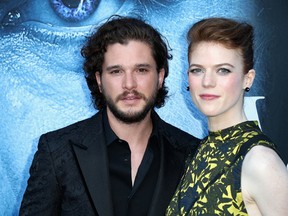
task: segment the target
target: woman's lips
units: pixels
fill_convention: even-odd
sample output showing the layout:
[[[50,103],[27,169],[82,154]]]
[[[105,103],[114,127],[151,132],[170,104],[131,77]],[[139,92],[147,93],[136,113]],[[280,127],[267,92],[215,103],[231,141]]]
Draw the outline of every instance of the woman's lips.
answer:
[[[218,98],[221,96],[210,94],[201,94],[200,97],[201,99],[206,100],[213,100]]]

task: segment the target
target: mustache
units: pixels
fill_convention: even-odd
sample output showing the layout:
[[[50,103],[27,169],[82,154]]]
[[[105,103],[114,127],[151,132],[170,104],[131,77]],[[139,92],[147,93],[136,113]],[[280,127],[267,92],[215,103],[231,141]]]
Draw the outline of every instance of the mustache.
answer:
[[[129,95],[132,95],[138,98],[143,98],[141,99],[147,100],[146,96],[143,94],[135,90],[131,90],[133,91],[126,91],[116,97],[116,98],[117,103],[118,101],[123,99]]]

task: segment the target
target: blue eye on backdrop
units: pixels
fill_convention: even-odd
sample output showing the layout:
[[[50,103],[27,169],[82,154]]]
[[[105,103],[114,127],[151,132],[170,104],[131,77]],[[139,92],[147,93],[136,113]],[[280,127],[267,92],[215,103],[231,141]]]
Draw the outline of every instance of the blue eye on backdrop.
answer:
[[[100,2],[97,0],[50,0],[50,3],[53,9],[57,15],[65,20],[73,22],[76,21],[80,21],[84,20],[89,17],[94,12]]]
[[[0,27],[10,26],[11,27],[21,25],[33,25],[39,28],[39,22],[44,28],[43,24],[52,27],[80,27],[94,25],[103,21],[113,14],[120,14],[134,9],[134,3],[130,1],[120,0],[48,0],[41,0],[41,4],[38,0],[11,0],[8,5],[1,2],[0,0]]]
[[[67,46],[63,40],[69,43],[73,40],[82,40],[84,36],[90,33],[91,29],[106,21],[111,15],[116,14],[122,15],[124,12],[127,16],[127,11],[133,11],[135,7],[134,1],[116,0],[41,0],[41,2],[38,0],[9,0],[9,4],[6,4],[0,1],[0,36],[2,33],[19,32],[25,32],[25,35],[30,38],[36,38],[39,40],[54,43],[57,41],[61,40],[63,46]]]

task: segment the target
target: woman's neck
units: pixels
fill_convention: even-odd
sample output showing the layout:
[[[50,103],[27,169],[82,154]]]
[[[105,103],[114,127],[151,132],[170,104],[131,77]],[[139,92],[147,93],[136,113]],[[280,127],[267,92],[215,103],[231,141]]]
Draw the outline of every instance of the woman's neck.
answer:
[[[229,117],[225,116],[225,117],[220,116],[208,117],[208,123],[209,131],[215,131],[222,130],[229,127],[236,125],[243,122],[247,121],[247,118],[244,112],[244,110],[242,113],[238,115],[234,115]]]

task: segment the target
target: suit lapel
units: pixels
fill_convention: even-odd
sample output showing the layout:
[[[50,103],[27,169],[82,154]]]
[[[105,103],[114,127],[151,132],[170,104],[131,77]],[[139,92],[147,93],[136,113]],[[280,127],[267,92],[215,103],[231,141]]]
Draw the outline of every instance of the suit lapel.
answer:
[[[113,209],[111,193],[110,187],[109,172],[107,154],[107,149],[103,135],[102,126],[102,115],[97,114],[88,124],[85,133],[84,131],[85,137],[81,143],[70,140],[75,145],[72,145],[86,184],[94,205],[97,211],[100,216],[109,216],[113,215]]]

